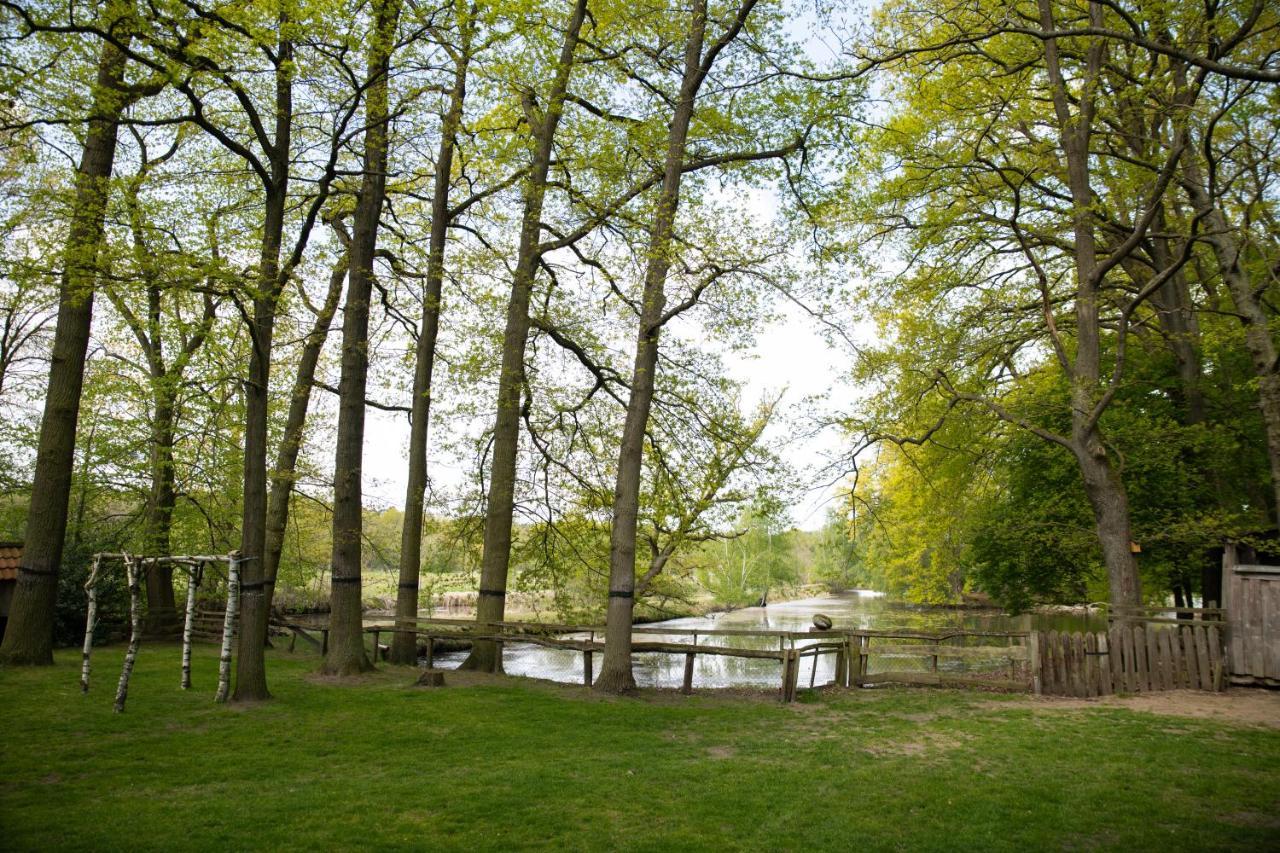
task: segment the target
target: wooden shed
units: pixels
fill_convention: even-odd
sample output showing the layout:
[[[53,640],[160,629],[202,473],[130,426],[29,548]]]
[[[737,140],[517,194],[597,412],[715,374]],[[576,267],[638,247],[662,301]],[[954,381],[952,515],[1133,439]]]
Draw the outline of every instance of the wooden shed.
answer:
[[[16,586],[20,561],[23,549],[22,543],[12,542],[0,542],[0,637],[3,637],[4,630],[7,624],[10,608]]]
[[[1239,555],[1235,547],[1228,546],[1223,559],[1223,605],[1229,622],[1227,647],[1228,669],[1233,683],[1250,684],[1280,687],[1280,566],[1237,561]]]

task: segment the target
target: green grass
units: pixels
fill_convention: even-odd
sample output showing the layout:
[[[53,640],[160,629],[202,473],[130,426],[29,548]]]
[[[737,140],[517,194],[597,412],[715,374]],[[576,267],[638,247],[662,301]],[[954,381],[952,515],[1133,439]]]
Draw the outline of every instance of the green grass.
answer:
[[[212,704],[216,662],[212,647],[197,648],[194,691],[178,691],[178,648],[144,645],[123,716],[110,710],[122,651],[104,648],[95,655],[95,687],[87,697],[78,693],[78,654],[60,654],[56,668],[0,671],[0,849],[227,849],[710,849],[793,850],[1274,849],[1280,839],[1280,732],[1114,709],[1057,709],[1027,700],[941,690],[862,691],[814,696],[792,706],[737,696],[598,698],[581,689],[524,682],[430,690],[411,688],[413,671],[389,667],[357,684],[324,683],[312,676],[317,658],[272,651],[268,669],[274,701],[245,709]]]

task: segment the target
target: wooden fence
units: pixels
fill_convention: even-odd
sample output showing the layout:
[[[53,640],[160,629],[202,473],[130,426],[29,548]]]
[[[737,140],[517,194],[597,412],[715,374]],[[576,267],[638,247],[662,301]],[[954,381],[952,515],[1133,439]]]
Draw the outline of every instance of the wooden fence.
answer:
[[[780,664],[779,699],[792,702],[806,679],[809,688],[824,686],[866,686],[891,683],[978,686],[990,689],[1029,691],[1031,687],[1026,633],[960,632],[942,633],[874,631],[765,631],[749,629],[682,629],[637,626],[633,630],[632,652],[676,655],[685,658],[681,692],[690,693],[694,688],[695,661],[699,655],[775,660]],[[478,623],[471,620],[430,619],[404,624],[368,626],[375,652],[381,648],[381,635],[411,631],[425,646],[426,665],[433,667],[437,642],[492,641],[499,645],[523,643],[579,652],[582,656],[582,682],[589,687],[593,681],[594,654],[604,651],[603,626],[581,626],[518,622]],[[833,656],[831,677],[817,683],[820,657]],[[721,644],[728,637],[755,638],[761,647],[751,648]],[[959,671],[955,662],[981,663],[982,672]],[[691,643],[645,638],[654,636],[691,636]],[[989,643],[996,637],[1006,645],[972,645],[974,641]]]
[[[1031,641],[1033,660],[1033,690],[1038,693],[1082,697],[1179,689],[1222,690],[1224,683],[1223,634],[1218,623],[1162,619],[1154,622],[1114,621],[1108,631],[1080,633],[1034,632]]]
[[[633,628],[633,654],[656,653],[684,657],[682,693],[693,691],[696,657],[704,655],[771,660],[779,663],[779,698],[793,702],[799,689],[827,686],[858,687],[891,684],[958,686],[1081,697],[1178,689],[1222,690],[1225,682],[1224,623],[1216,621],[1222,611],[1210,609],[1169,609],[1166,613],[1113,615],[1109,631],[1079,633],[1039,632],[789,631],[722,629]],[[593,684],[595,656],[604,650],[604,627],[517,622],[479,623],[472,620],[428,619],[398,624],[374,624],[365,628],[376,656],[386,635],[405,632],[414,634],[430,668],[440,648],[457,649],[459,642],[491,641],[499,645],[528,644],[580,653],[582,684]],[[325,650],[328,627],[272,622],[276,627],[290,630]],[[723,644],[727,637],[756,638],[755,648]],[[833,656],[830,672],[819,682],[819,659]],[[690,637],[692,641],[670,642],[671,635]],[[321,633],[320,641],[308,635],[311,630]]]

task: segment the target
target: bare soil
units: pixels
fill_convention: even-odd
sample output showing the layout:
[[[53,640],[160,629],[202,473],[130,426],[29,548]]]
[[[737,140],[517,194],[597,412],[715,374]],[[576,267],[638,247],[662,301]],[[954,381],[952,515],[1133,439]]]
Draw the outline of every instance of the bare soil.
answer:
[[[1158,692],[1121,696],[1111,696],[1088,699],[1045,697],[1026,700],[1045,710],[1104,708],[1113,707],[1160,715],[1216,720],[1235,724],[1254,725],[1280,729],[1280,691],[1257,688],[1233,688],[1220,693],[1186,690]],[[1009,707],[1009,703],[998,703],[999,707]]]

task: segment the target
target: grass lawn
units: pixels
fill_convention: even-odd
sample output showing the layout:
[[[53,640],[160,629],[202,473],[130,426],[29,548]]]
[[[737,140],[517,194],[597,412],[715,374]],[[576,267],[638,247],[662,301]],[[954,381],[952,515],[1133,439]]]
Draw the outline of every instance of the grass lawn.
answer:
[[[436,690],[412,689],[413,670],[389,667],[356,683],[325,682],[313,676],[317,657],[275,651],[267,664],[274,701],[246,708],[213,705],[217,653],[211,646],[196,647],[193,692],[179,691],[179,648],[143,646],[123,716],[110,710],[123,649],[98,650],[91,694],[79,695],[77,652],[60,653],[55,668],[0,671],[0,849],[232,849],[708,849],[793,850],[1276,849],[1280,846],[1280,729],[947,690],[876,690],[814,695],[792,706],[744,696],[647,694],[631,699],[599,698],[580,688],[502,679]]]

